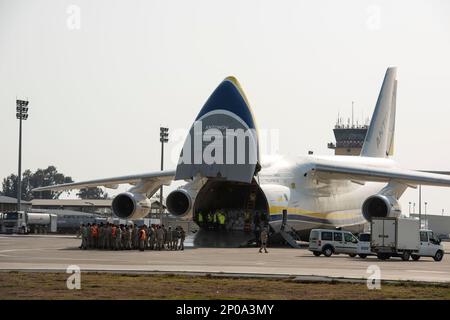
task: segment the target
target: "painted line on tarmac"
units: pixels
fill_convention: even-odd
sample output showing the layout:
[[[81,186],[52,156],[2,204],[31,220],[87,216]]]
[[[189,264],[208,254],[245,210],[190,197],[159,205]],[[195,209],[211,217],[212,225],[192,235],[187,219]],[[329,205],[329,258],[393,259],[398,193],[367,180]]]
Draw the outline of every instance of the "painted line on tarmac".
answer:
[[[40,238],[61,238],[82,239],[72,234],[0,234],[0,238],[29,238],[33,237]]]
[[[9,258],[36,259],[34,258],[41,259],[44,257],[29,256],[13,255],[2,254],[5,253],[9,253],[22,251],[37,251],[56,250],[54,249],[58,250],[61,248],[19,248],[15,249],[10,249],[0,250],[0,256]]]
[[[0,253],[8,252],[21,251],[38,251],[53,250],[57,250],[60,248],[18,248],[14,249],[10,249],[0,250]]]
[[[423,273],[427,273],[444,274],[450,274],[450,272],[444,271],[440,271],[424,270],[404,270],[407,272],[412,272]]]

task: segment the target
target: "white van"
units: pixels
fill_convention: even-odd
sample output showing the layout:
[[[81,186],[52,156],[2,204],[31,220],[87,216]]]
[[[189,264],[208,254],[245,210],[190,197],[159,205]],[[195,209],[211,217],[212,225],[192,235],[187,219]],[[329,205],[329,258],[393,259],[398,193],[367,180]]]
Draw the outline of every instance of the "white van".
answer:
[[[330,257],[333,254],[347,254],[352,257],[355,257],[357,253],[358,240],[351,232],[338,230],[318,229],[314,229],[310,231],[309,246],[309,250],[312,251],[315,256],[319,256],[323,253],[326,257]]]
[[[411,254],[411,258],[415,261],[419,260],[421,256],[422,257],[432,257],[436,261],[441,261],[444,255],[444,249],[440,239],[434,235],[434,233],[430,230],[420,229],[420,246],[418,254]]]

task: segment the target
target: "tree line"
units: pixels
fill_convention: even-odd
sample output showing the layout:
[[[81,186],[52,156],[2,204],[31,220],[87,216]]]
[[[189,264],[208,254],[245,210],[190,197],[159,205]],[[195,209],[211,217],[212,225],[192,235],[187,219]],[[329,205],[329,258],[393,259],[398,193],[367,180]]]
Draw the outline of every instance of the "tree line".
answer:
[[[21,188],[22,200],[29,201],[33,199],[57,199],[64,191],[53,191],[31,192],[34,188],[59,184],[74,182],[72,178],[58,171],[56,167],[51,165],[44,169],[38,169],[33,173],[29,168],[22,173]],[[2,190],[0,193],[5,196],[17,198],[18,182],[18,175],[13,173],[3,179],[2,186]],[[76,195],[82,199],[108,199],[108,194],[104,192],[101,188],[95,187],[97,188],[81,189]]]

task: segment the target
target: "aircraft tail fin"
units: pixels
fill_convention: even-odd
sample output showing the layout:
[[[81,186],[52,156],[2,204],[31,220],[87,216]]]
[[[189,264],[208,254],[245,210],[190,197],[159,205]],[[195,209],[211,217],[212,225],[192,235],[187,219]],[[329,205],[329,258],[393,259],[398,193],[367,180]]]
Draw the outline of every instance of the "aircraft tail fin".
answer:
[[[377,101],[376,105],[364,143],[361,152],[361,156],[374,157],[387,157],[393,155],[394,147],[395,120],[396,108],[397,80],[397,67],[391,67],[387,69],[384,79]]]

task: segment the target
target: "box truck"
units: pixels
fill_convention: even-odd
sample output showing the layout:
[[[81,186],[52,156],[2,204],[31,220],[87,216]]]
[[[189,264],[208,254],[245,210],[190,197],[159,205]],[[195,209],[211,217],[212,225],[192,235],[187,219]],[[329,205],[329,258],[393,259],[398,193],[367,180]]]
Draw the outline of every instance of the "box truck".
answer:
[[[413,260],[417,260],[422,256],[428,256],[432,257],[437,261],[441,261],[444,254],[443,247],[438,239],[434,237],[431,231],[427,230],[420,230],[420,224],[419,220],[406,218],[373,218],[371,222],[371,251],[375,253],[379,259],[384,260],[394,257],[401,257],[403,261],[408,261],[412,256]]]

